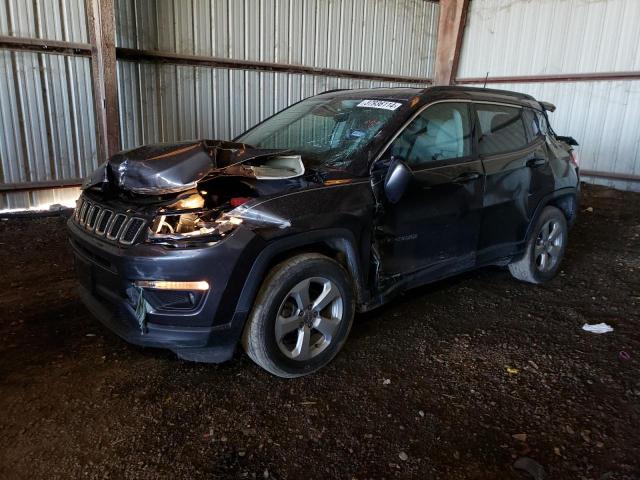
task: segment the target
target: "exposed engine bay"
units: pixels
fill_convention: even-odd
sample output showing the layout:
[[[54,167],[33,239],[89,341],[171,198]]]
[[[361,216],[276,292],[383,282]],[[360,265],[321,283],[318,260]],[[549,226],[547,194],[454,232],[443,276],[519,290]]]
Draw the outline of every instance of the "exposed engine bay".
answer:
[[[300,156],[283,149],[259,149],[240,143],[212,140],[202,140],[194,142],[150,145],[116,154],[96,170],[83,186],[84,190],[102,201],[114,200],[125,205],[133,205],[154,216],[149,226],[149,240],[160,242],[185,238],[223,236],[245,221],[279,227],[286,227],[289,223],[279,218],[273,218],[263,212],[252,211],[250,207],[253,200],[308,185],[305,166]]]

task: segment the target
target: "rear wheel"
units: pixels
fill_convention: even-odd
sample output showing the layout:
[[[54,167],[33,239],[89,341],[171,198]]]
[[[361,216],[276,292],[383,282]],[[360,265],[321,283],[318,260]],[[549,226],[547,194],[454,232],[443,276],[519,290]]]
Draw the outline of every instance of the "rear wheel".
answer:
[[[542,212],[536,223],[533,233],[527,245],[526,253],[521,260],[509,264],[509,270],[514,277],[520,280],[531,283],[543,283],[553,278],[556,274],[563,259],[567,241],[568,230],[565,216],[558,208],[551,206],[546,206]]]
[[[352,325],[354,313],[354,298],[350,278],[342,266],[328,257],[318,254],[302,254],[287,260],[274,267],[263,283],[243,333],[243,346],[250,358],[266,370],[280,377],[297,377],[317,371],[332,360],[344,344]]]

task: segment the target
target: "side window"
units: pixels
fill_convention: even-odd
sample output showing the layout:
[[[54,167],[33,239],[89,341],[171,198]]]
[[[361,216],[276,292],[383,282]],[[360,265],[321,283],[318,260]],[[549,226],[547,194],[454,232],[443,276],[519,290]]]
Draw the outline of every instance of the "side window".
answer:
[[[469,107],[467,103],[453,103],[445,102],[430,106],[409,124],[390,146],[390,152],[394,157],[402,160],[412,167],[421,167],[435,161],[462,158],[470,155],[472,139],[471,134]]]
[[[525,132],[521,108],[477,103],[476,108],[479,130],[478,148],[481,155],[488,155],[507,152],[519,149],[528,144]]]

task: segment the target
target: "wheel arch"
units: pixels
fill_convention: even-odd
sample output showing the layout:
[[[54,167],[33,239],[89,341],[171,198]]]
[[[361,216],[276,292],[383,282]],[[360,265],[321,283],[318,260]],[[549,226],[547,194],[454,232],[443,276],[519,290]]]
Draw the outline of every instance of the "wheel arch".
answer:
[[[359,255],[355,236],[349,229],[330,229],[326,230],[307,232],[282,238],[271,243],[262,250],[254,262],[246,279],[236,306],[236,312],[250,312],[261,285],[272,267],[288,258],[305,253],[318,253],[323,254],[339,262],[348,272],[352,280],[357,304],[364,303],[370,294],[366,286],[363,266]]]
[[[546,206],[553,206],[562,211],[570,228],[576,219],[579,206],[579,193],[578,189],[572,187],[557,190],[546,196],[538,203],[527,228],[526,241],[528,242],[540,215]]]
[[[579,205],[579,201],[577,192],[570,193],[567,193],[551,199],[547,204],[559,208],[564,213],[568,226],[572,227],[576,219]]]

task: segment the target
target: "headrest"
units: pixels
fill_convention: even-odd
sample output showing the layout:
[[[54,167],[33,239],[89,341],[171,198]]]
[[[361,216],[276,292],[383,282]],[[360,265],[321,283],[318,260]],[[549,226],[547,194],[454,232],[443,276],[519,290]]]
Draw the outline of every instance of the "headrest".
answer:
[[[410,134],[415,135],[424,133],[426,130],[428,122],[427,120],[420,116],[419,115],[406,129],[407,133]]]

